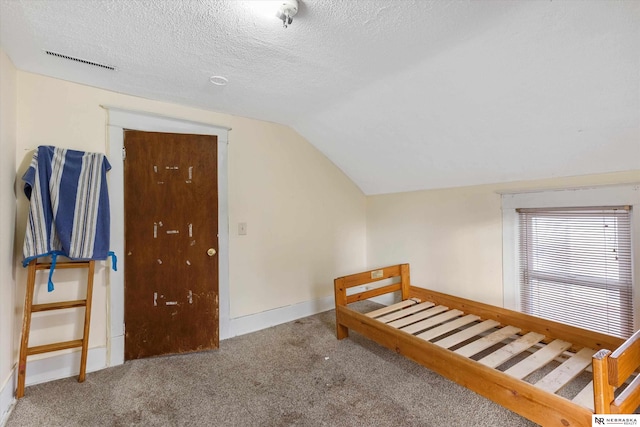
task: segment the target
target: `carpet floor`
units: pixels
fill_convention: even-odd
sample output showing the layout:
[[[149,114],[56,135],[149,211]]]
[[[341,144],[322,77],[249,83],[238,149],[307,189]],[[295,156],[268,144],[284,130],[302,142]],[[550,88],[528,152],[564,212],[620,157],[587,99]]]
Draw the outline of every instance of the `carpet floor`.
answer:
[[[353,332],[348,340],[336,341],[334,311],[329,311],[250,334],[222,341],[219,350],[130,361],[123,365],[87,374],[84,384],[70,378],[27,387],[25,398],[19,400],[7,422],[7,427],[28,426],[383,426],[485,426],[498,427],[535,426],[531,422],[387,349]]]

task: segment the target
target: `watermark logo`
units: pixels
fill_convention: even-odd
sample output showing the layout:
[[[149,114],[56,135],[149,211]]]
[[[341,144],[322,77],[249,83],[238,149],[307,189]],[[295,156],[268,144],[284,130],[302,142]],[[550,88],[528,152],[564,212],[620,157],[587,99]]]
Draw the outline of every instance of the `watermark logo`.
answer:
[[[601,426],[636,426],[640,425],[640,414],[618,415],[608,415],[594,414],[592,417],[592,427]]]

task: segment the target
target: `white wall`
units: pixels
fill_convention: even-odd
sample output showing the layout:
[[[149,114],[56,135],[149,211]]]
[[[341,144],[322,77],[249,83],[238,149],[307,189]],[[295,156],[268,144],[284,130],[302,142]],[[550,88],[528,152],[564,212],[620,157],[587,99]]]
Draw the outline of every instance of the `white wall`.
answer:
[[[413,284],[499,306],[503,305],[502,262],[502,217],[500,192],[539,189],[571,188],[584,186],[640,182],[640,170],[612,174],[553,179],[391,194],[367,197],[367,264],[372,268],[404,262],[411,263],[411,279]]]
[[[15,288],[13,250],[15,223],[15,197],[13,192],[15,173],[15,156],[17,115],[16,111],[17,71],[2,49],[0,49],[0,153],[0,219],[0,425],[7,409],[13,400],[13,367],[15,359],[14,342],[14,320],[17,314],[14,312]]]
[[[17,71],[17,139],[15,157],[18,181],[28,165],[34,148],[41,144],[55,145],[80,150],[106,152],[106,113],[99,105],[107,105],[232,128],[229,134],[229,161],[230,271],[231,317],[247,316],[300,303],[333,297],[333,277],[365,268],[366,246],[365,196],[346,176],[296,132],[281,125],[133,97],[24,72]],[[70,339],[79,332],[79,315],[49,315],[33,322],[30,346],[58,339]],[[100,267],[95,280],[90,341],[90,348],[103,348],[107,342],[107,281],[108,269]],[[36,294],[39,302],[65,298],[76,299],[82,292],[82,271],[59,271],[55,273],[56,290],[52,296],[43,289]],[[28,206],[18,182],[17,241],[22,242]],[[13,332],[19,335],[23,302],[20,296],[12,299]],[[26,271],[20,266],[21,255],[16,251],[14,264],[18,270],[17,284],[26,282]],[[242,237],[237,234],[237,222],[248,222],[248,234]],[[110,192],[122,190],[110,187]]]
[[[230,246],[231,318],[333,295],[333,278],[357,271],[365,265],[365,199],[360,190],[325,157],[290,128],[269,123],[235,118],[230,134],[229,161]],[[247,236],[239,236],[236,227],[239,222],[247,222]]]

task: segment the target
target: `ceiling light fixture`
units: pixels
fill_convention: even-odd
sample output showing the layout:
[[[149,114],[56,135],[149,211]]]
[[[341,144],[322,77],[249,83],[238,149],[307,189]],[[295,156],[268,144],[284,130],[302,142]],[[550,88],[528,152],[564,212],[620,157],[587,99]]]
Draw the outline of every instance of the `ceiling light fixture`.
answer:
[[[222,76],[219,76],[215,75],[210,77],[210,82],[215,85],[219,86],[223,86],[227,85],[228,81],[228,79]]]
[[[278,19],[282,20],[284,29],[286,28],[291,24],[293,20],[293,16],[297,15],[298,9],[298,0],[282,0],[276,15]]]

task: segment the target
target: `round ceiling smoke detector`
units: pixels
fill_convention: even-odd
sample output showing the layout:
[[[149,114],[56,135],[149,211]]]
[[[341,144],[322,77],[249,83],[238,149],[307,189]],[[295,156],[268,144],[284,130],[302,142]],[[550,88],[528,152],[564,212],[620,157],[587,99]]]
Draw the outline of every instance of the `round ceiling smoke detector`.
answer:
[[[291,24],[293,20],[293,16],[297,14],[299,5],[297,0],[282,0],[279,8],[276,14],[277,18],[283,21],[283,27],[286,28]]]
[[[228,81],[228,79],[222,76],[211,76],[210,78],[210,82],[215,85],[219,86],[223,86],[227,85]]]

